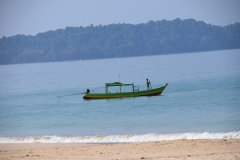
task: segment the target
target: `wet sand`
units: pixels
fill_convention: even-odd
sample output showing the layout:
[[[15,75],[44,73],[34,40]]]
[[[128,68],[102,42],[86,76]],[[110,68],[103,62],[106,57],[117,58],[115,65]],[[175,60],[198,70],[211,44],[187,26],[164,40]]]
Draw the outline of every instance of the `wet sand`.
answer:
[[[165,159],[169,160],[180,159],[185,159],[189,160],[202,159],[208,160],[213,159],[232,159],[236,160],[240,159],[240,139],[230,139],[226,140],[187,140],[165,141],[154,142],[134,143],[108,144],[62,144],[54,143],[50,144],[46,143],[14,144],[0,144],[0,160],[15,159],[41,159],[45,160],[56,159],[67,159],[72,160],[76,159],[87,160],[111,160],[139,160],[143,159],[154,160],[161,160]]]

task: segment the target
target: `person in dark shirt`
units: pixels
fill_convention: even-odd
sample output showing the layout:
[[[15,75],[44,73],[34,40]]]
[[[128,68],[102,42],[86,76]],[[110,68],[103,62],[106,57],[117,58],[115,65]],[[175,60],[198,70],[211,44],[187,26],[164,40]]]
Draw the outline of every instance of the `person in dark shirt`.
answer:
[[[150,81],[147,79],[146,78],[147,89],[149,90],[150,89],[149,84],[150,86]]]

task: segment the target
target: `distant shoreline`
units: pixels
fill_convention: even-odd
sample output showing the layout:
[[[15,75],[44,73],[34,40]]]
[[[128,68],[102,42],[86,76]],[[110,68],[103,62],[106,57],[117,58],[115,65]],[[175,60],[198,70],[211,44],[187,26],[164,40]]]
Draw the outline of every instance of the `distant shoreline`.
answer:
[[[235,50],[239,50],[240,48],[236,48],[234,49],[226,49],[212,50],[202,51],[190,52],[168,53],[159,54],[147,55],[131,56],[120,57],[104,58],[87,59],[75,60],[71,60],[55,61],[50,61],[36,62],[22,63],[18,63],[2,64],[0,62],[0,66],[8,65],[12,65],[27,64],[34,64],[49,63],[70,62],[78,62],[78,61],[80,62],[92,60],[102,60],[109,59],[126,58],[130,58],[143,57],[158,56],[171,55],[188,54],[200,53],[203,52],[201,53],[210,52],[221,51],[225,51],[230,50],[228,51]]]

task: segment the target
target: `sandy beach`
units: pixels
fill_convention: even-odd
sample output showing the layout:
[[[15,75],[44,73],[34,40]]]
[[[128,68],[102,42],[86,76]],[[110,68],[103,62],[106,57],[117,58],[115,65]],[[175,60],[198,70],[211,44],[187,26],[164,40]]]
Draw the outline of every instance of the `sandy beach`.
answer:
[[[240,139],[229,139],[227,140],[181,140],[171,141],[149,142],[141,143],[107,144],[55,144],[57,143],[50,144],[42,143],[20,144],[0,144],[0,160],[15,159],[42,159],[46,160],[51,159],[84,159],[88,160],[102,159],[125,160],[150,159],[148,160],[163,159],[208,159],[240,159]]]

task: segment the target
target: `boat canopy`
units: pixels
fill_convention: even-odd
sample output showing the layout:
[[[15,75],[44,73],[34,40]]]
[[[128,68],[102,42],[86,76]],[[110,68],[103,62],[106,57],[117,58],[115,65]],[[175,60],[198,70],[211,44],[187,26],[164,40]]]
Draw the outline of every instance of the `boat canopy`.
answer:
[[[108,83],[104,84],[108,87],[111,86],[133,86],[135,84],[131,83],[133,84],[124,84],[120,82],[115,82],[113,83]]]
[[[119,86],[120,90],[120,94],[122,91],[122,86],[132,86],[134,92],[134,83],[130,84],[124,84],[120,82],[115,82],[113,83],[106,83],[105,86],[105,92],[108,93],[108,87],[115,86]]]

